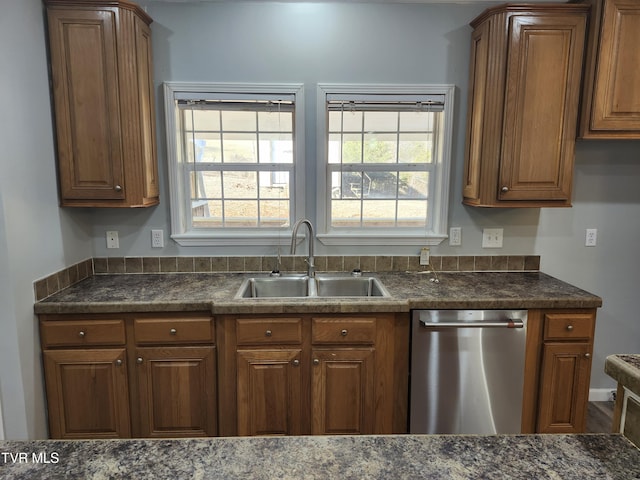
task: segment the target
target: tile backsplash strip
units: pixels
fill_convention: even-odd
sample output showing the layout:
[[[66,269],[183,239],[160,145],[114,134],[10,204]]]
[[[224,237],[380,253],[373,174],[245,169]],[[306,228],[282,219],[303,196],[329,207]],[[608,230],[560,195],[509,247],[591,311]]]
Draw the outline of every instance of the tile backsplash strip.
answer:
[[[109,274],[232,272],[269,272],[277,267],[277,256],[253,257],[239,257],[102,257],[85,260],[34,282],[35,300],[39,301],[92,275]],[[317,272],[351,271],[358,268],[366,272],[418,271],[431,268],[444,272],[469,271],[538,271],[540,266],[540,257],[535,255],[459,256],[441,256],[431,255],[430,260],[430,267],[419,265],[419,256],[315,256]],[[302,272],[306,270],[306,264],[303,256],[282,256],[279,268],[280,272]]]

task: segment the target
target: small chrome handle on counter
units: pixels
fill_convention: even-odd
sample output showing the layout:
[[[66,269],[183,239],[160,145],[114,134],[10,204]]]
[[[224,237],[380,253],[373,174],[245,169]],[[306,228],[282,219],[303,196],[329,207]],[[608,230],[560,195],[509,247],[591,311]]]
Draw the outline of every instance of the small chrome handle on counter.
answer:
[[[314,365],[318,365],[320,364],[320,360],[316,358],[314,360],[313,358],[313,363]]]
[[[272,335],[272,331],[270,330],[266,330],[265,335],[267,337],[271,337]]]
[[[571,330],[572,332],[574,328],[573,325],[567,325],[566,328],[566,330],[570,332]]]
[[[176,335],[177,334],[177,330],[175,328],[171,328],[170,330],[170,334],[172,335]]]
[[[298,359],[294,359],[296,360],[293,360],[292,364],[295,366],[299,366],[300,365],[300,361]]]
[[[143,359],[142,357],[138,357],[136,360],[136,361],[138,364],[142,364],[143,363]]]
[[[348,333],[349,332],[345,329],[342,329],[340,333],[342,335],[340,336],[346,337]]]
[[[78,335],[80,338],[84,338],[86,334],[85,331],[80,331],[78,334]]]
[[[117,359],[115,363],[116,363],[116,366],[120,366],[124,363],[123,362],[121,359]]]
[[[116,192],[120,192],[122,191],[122,187],[120,185],[116,185],[114,188],[114,189]]]

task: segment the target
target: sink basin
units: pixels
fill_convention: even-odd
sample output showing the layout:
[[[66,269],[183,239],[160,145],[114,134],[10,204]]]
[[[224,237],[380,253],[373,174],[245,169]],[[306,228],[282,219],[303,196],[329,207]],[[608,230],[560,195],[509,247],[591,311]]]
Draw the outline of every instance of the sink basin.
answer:
[[[291,277],[260,277],[247,279],[241,286],[237,296],[243,298],[281,297],[304,297],[309,296],[310,279],[306,276],[293,276]]]
[[[316,278],[311,278],[305,275],[296,275],[276,277],[254,277],[244,280],[235,298],[253,298],[330,297],[385,297],[390,296],[378,278],[364,276],[360,277],[319,274]]]
[[[388,296],[386,290],[379,281],[379,280],[373,277],[354,277],[332,276],[319,276],[316,278],[317,286],[317,296],[322,297],[351,297],[355,296],[360,297],[383,297]]]

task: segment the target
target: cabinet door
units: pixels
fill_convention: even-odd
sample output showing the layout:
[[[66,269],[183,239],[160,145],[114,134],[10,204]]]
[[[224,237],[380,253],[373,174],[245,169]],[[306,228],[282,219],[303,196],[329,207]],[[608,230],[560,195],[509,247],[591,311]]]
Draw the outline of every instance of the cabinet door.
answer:
[[[501,153],[499,195],[499,200],[571,200],[573,162],[586,22],[586,15],[563,15],[558,13],[551,16],[543,15],[515,15],[511,17],[511,34],[508,51],[503,141]]]
[[[136,353],[136,367],[139,401],[141,437],[178,437],[213,436],[217,434],[216,366],[215,346],[204,347],[161,347],[137,348]]]
[[[373,347],[363,349],[339,349],[327,350],[315,349],[312,353],[313,363],[311,377],[312,397],[312,434],[370,434],[374,432],[375,416],[374,351]]]
[[[537,433],[584,433],[589,389],[589,381],[591,361],[590,355],[591,345],[587,343],[546,343],[543,347],[543,353],[542,368],[540,380],[540,394]]]
[[[600,43],[597,49],[597,66],[595,73],[591,122],[590,128],[594,131],[636,131],[635,139],[640,137],[640,47],[640,3],[636,0],[605,0],[600,33]],[[598,134],[594,136],[604,137]]]
[[[301,349],[259,350],[237,350],[237,401],[238,435],[302,435],[302,394]]]
[[[55,106],[55,115],[61,195],[62,199],[97,199],[120,200],[125,198],[120,115],[115,11],[108,9],[83,9],[79,10],[48,8],[51,68]]]
[[[124,349],[85,349],[83,350],[50,350],[43,353],[51,438],[74,439],[99,438],[121,438],[130,436],[130,417],[127,374]]]

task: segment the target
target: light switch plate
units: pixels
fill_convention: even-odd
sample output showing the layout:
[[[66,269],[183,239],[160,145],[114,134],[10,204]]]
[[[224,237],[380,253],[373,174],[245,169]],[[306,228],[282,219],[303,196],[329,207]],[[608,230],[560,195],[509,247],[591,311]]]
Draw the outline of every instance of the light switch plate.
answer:
[[[429,265],[429,261],[430,251],[428,247],[424,247],[421,249],[420,256],[420,265],[424,266],[428,266]]]
[[[490,229],[483,229],[482,248],[501,248],[503,245],[503,228],[492,228]]]

